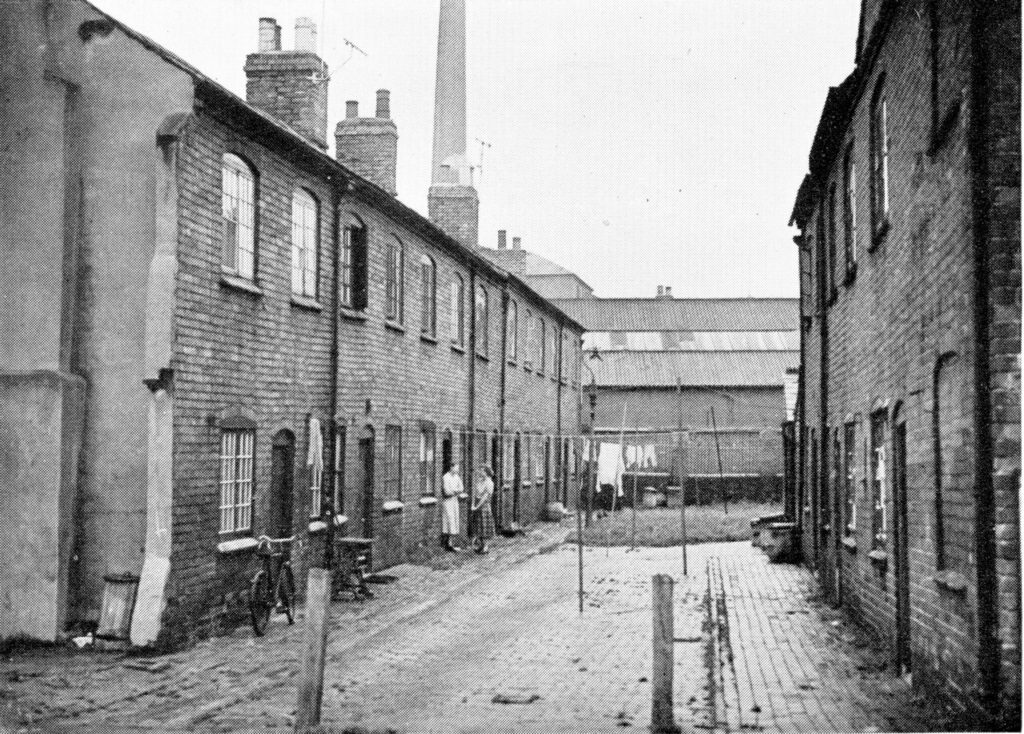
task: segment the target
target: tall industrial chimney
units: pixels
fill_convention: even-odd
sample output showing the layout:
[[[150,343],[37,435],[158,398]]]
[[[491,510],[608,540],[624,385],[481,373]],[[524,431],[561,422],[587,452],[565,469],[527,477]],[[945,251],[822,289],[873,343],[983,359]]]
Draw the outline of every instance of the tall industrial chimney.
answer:
[[[479,199],[472,182],[472,168],[468,162],[466,140],[466,21],[465,0],[441,0],[440,6],[435,96],[433,155],[431,185],[428,197],[429,218],[450,235],[470,247],[478,246]]]

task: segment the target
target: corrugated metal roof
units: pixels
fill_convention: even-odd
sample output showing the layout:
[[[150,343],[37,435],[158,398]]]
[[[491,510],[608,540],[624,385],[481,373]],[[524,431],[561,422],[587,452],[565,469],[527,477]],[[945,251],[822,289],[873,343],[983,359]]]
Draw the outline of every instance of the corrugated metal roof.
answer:
[[[579,322],[589,331],[664,331],[681,330],[704,331],[776,331],[797,330],[799,326],[799,300],[779,298],[697,299],[560,299],[553,302],[564,312]]]
[[[675,387],[679,376],[684,387],[727,387],[784,386],[786,370],[799,364],[799,352],[740,351],[724,352],[668,351],[652,352],[629,351],[625,352],[602,352],[599,359],[587,359],[587,363],[593,371],[598,385],[604,387]]]
[[[647,331],[637,332],[615,331],[587,331],[583,337],[583,349],[616,350],[622,349],[651,351],[664,350],[715,351],[749,351],[754,350],[777,351],[787,351],[800,350],[800,332],[788,331]]]

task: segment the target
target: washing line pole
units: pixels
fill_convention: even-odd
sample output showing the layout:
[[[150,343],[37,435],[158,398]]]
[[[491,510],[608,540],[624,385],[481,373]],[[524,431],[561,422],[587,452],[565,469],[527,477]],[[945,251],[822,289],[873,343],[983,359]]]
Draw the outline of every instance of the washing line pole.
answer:
[[[723,469],[721,457],[719,439],[715,417],[714,407],[712,404],[710,413],[715,441],[717,459],[721,488],[722,486],[722,496],[724,512],[727,516],[728,512],[727,489],[724,482]]]
[[[685,464],[683,452],[684,445],[683,426],[682,385],[681,378],[677,376],[676,380],[677,384],[677,451],[678,471],[677,476],[679,481],[680,501],[681,538],[683,569],[683,575],[688,576],[687,551],[686,506],[686,479],[684,475],[685,469]]]

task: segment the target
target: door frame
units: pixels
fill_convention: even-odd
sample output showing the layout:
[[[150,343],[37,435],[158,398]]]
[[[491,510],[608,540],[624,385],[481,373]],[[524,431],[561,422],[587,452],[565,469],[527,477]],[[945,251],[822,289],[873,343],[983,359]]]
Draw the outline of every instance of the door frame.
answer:
[[[274,537],[289,537],[294,534],[295,512],[295,498],[296,440],[294,432],[288,429],[281,429],[273,437],[271,445],[271,477],[268,507],[267,532]],[[284,465],[279,465],[282,460]]]
[[[896,615],[896,628],[895,661],[897,670],[902,674],[912,671],[910,608],[909,589],[910,581],[908,530],[908,506],[906,432],[906,421],[901,406],[897,405],[893,413],[892,428],[892,445],[893,539]]]

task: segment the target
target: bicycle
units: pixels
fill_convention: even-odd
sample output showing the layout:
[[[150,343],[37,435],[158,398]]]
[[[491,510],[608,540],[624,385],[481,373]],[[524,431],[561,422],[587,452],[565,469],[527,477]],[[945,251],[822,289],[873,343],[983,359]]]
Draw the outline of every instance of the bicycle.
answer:
[[[294,624],[295,602],[295,582],[290,561],[286,553],[288,545],[294,540],[295,536],[274,539],[264,535],[258,539],[257,553],[262,556],[262,568],[253,578],[250,586],[249,607],[253,629],[257,636],[262,636],[267,628],[272,610],[278,605],[286,616],[289,625]]]

